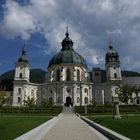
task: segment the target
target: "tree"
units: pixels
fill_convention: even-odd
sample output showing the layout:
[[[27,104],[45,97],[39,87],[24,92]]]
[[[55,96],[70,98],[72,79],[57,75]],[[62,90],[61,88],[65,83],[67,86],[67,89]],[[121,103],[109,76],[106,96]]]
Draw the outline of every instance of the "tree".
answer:
[[[120,101],[121,102],[127,104],[128,104],[128,103],[132,98],[132,92],[134,91],[134,87],[133,87],[129,85],[126,85],[120,84],[116,87],[115,92],[117,94]]]
[[[46,98],[47,99],[43,99],[42,104],[43,107],[49,107],[53,106],[53,103],[51,99],[50,101]]]
[[[96,108],[96,103],[95,99],[92,99],[90,102],[90,103],[93,108],[94,113]]]
[[[33,108],[34,111],[34,108],[36,101],[34,97],[31,97],[31,99],[28,95],[27,99],[23,100],[25,106],[29,108],[29,109]]]
[[[8,101],[8,99],[5,92],[6,91],[0,90],[0,114],[2,115],[1,109],[5,103],[6,104]]]
[[[92,99],[90,102],[90,104],[94,107],[96,107],[96,103],[95,99]]]
[[[7,104],[5,103],[9,100],[8,99],[6,95],[5,91],[1,90],[0,91],[0,108],[5,104]]]

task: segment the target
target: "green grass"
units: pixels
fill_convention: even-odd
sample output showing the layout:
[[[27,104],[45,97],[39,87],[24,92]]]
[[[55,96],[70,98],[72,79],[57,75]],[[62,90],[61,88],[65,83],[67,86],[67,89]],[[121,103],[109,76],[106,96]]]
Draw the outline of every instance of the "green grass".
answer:
[[[132,139],[133,140],[140,140],[140,117],[139,115],[136,115],[132,116],[123,116],[122,119],[112,119],[112,116],[105,116],[101,117],[91,116],[86,117],[94,121],[95,122],[100,124],[117,132],[127,137]]]
[[[0,140],[11,140],[23,134],[28,131],[45,122],[50,119],[51,119],[51,117],[43,116],[27,116],[29,115],[23,116],[7,116],[9,115],[0,117]]]

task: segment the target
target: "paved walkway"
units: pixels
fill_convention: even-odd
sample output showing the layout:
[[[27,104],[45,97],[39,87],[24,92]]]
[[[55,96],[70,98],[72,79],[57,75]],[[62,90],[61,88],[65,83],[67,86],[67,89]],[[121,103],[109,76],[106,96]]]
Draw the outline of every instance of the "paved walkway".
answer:
[[[41,140],[106,140],[106,138],[94,129],[87,124],[81,120],[73,113],[71,108],[64,108],[62,115],[61,114],[60,118],[55,124],[45,135]]]

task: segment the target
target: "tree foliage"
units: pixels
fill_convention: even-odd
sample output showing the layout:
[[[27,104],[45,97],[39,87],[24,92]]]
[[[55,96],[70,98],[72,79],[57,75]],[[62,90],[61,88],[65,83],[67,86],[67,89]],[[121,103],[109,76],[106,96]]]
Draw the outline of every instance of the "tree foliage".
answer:
[[[31,97],[31,99],[28,95],[27,99],[23,100],[25,106],[29,108],[31,108],[35,106],[36,101],[34,97]]]
[[[116,87],[115,92],[118,96],[119,100],[123,103],[128,104],[128,103],[132,98],[132,94],[134,90],[134,87],[130,86],[131,85],[126,85],[120,84]]]
[[[96,107],[96,103],[95,99],[92,99],[90,102],[90,103],[93,107],[94,109]]]
[[[5,103],[9,100],[8,99],[6,95],[5,91],[1,90],[0,91],[0,108],[5,104],[7,104]]]
[[[42,106],[44,107],[53,106],[53,102],[51,102],[47,99],[44,99],[42,102]]]

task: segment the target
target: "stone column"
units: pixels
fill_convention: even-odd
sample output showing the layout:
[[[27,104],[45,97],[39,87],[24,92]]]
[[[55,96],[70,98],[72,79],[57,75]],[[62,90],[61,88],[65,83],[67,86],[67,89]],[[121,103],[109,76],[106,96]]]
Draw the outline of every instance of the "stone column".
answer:
[[[119,107],[119,101],[118,97],[112,97],[113,108],[112,112],[113,114],[113,118],[116,119],[120,119],[121,117],[120,118]]]
[[[62,103],[64,106],[65,102],[65,92],[64,85],[62,85]]]
[[[104,97],[105,99],[104,95],[105,97],[104,91],[103,89],[101,94],[102,96],[102,103],[104,106]]]
[[[75,104],[75,91],[74,93],[75,89],[75,85],[73,85],[72,88],[72,97],[73,107]]]
[[[83,100],[82,93],[83,95],[82,91],[82,87],[80,82],[80,105],[83,105]]]
[[[56,96],[56,90],[54,90],[54,104],[55,106],[57,101],[56,100],[57,97]],[[54,87],[54,89],[55,89],[55,88]]]

